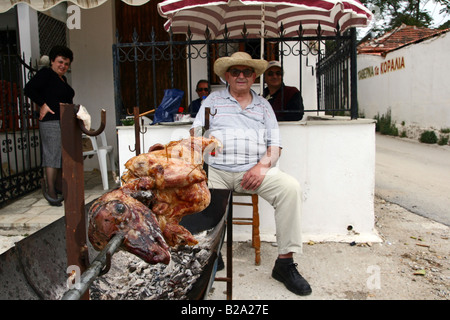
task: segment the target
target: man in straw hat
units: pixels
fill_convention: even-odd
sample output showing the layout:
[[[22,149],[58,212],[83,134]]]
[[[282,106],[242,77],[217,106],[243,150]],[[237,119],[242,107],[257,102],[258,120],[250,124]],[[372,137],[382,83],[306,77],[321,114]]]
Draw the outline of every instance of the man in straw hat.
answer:
[[[272,272],[274,278],[284,283],[289,290],[300,295],[307,295],[311,293],[311,288],[308,283],[298,272],[293,259],[293,253],[300,253],[302,249],[301,230],[301,189],[297,180],[277,168],[276,164],[281,152],[281,145],[277,120],[269,102],[250,89],[256,78],[266,70],[268,63],[264,60],[253,59],[246,52],[237,52],[229,57],[219,58],[214,65],[214,72],[228,83],[228,89],[211,93],[204,101],[192,125],[191,134],[201,134],[201,128],[205,126],[205,108],[210,108],[211,114],[209,132],[205,133],[215,137],[222,142],[223,147],[215,152],[215,156],[205,160],[209,164],[208,179],[209,187],[217,189],[229,189],[241,193],[256,193],[275,207],[276,231],[279,255]]]

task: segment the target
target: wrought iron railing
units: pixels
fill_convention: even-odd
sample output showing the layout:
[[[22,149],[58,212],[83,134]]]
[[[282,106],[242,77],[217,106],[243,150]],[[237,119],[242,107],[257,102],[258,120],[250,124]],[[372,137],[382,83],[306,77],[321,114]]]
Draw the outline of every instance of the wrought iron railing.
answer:
[[[23,90],[24,85],[36,71],[24,62],[17,51],[12,41],[8,41],[8,34],[6,40],[0,47],[0,148],[0,161],[1,165],[0,178],[0,207],[7,203],[39,188],[43,175],[41,163],[38,122],[35,107],[24,95]]]
[[[338,33],[335,39],[327,42],[327,53],[317,64],[317,88],[318,104],[321,110],[326,110],[329,114],[336,115],[349,115],[355,120],[358,116],[357,94],[356,79],[356,33],[354,29],[347,34],[342,36]]]
[[[113,48],[115,95],[117,126],[121,118],[131,114],[130,110],[136,106],[140,107],[142,112],[157,106],[165,89],[176,87],[185,91],[190,100],[194,99],[195,86],[192,82],[192,66],[194,61],[203,60],[206,65],[207,78],[211,85],[220,84],[219,80],[212,70],[212,65],[217,58],[230,55],[234,51],[246,51],[255,58],[259,58],[261,47],[260,40],[248,39],[244,26],[242,39],[228,39],[226,35],[220,39],[211,39],[208,28],[205,29],[204,39],[197,40],[188,32],[184,41],[175,40],[169,31],[169,40],[160,42],[152,31],[148,42],[142,42],[135,31],[130,43],[120,43],[119,34]],[[317,91],[317,107],[312,108],[305,105],[305,112],[314,113],[325,112],[333,115],[340,114],[348,114],[354,119],[358,117],[356,94],[356,30],[351,29],[341,34],[337,25],[335,36],[323,36],[319,24],[315,36],[304,36],[301,26],[296,37],[284,37],[281,29],[277,38],[264,38],[264,59],[279,59],[282,63],[288,55],[299,58],[298,70],[289,69],[289,72],[298,72],[301,93],[304,83],[302,78],[303,68],[310,68],[315,75]],[[162,72],[157,70],[164,62],[166,66]],[[313,58],[318,62],[311,65],[308,60]],[[181,61],[183,63],[181,68],[175,65]],[[128,73],[128,78],[123,76]],[[192,101],[186,102],[186,106]]]

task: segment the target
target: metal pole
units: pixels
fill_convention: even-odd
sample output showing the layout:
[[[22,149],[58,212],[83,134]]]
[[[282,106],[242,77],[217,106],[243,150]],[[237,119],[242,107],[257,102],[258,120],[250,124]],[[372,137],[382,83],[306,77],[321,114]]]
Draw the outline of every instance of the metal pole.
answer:
[[[265,20],[265,4],[262,4],[261,7],[261,24],[260,37],[261,35],[260,44],[260,59],[264,59],[264,40]],[[264,75],[261,75],[260,80],[260,93],[261,97],[263,95],[264,85]]]
[[[233,192],[234,191],[230,190],[230,194],[226,222],[226,233],[227,237],[226,240],[227,244],[226,251],[226,277],[217,277],[214,279],[215,281],[226,282],[226,288],[227,300],[232,300],[233,282],[233,268],[232,264],[233,264],[232,258],[233,256],[232,252],[233,242],[233,199]]]
[[[356,28],[350,28],[351,36],[351,52],[350,56],[351,62],[350,68],[351,68],[350,74],[351,80],[350,79],[351,85],[351,119],[358,119],[358,113],[357,80],[357,51]]]
[[[227,300],[232,300],[232,291],[233,285],[232,281],[233,273],[232,262],[233,232],[233,196],[231,191],[229,203],[228,205],[229,209],[227,217],[227,266],[226,264],[227,270],[226,269],[227,276]]]
[[[141,151],[140,146],[141,146],[140,139],[140,126],[139,111],[139,107],[137,106],[135,106],[133,110],[134,118],[135,138],[135,152],[136,156],[140,155]]]
[[[89,288],[92,283],[102,272],[105,273],[109,270],[112,255],[114,254],[123,242],[125,236],[121,233],[115,235],[109,242],[106,247],[102,250],[93,262],[89,267],[82,275],[80,279],[79,283],[75,284],[73,289],[71,289],[65,293],[61,299],[64,300],[79,300],[83,295]],[[107,269],[104,269],[105,265]]]

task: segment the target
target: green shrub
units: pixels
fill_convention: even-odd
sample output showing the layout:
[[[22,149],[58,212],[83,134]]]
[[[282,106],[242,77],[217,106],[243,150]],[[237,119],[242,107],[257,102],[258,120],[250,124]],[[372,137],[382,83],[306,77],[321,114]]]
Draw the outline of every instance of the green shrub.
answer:
[[[449,141],[449,137],[445,135],[440,135],[439,139],[437,143],[439,144],[437,145],[447,145]]]
[[[389,108],[386,114],[387,115],[381,115],[380,117],[379,113],[374,117],[376,121],[377,119],[376,126],[376,131],[381,133],[381,134],[394,136],[398,136],[399,134],[397,127],[395,125],[395,121],[393,124],[391,117],[391,111]]]
[[[422,143],[432,144],[437,143],[438,139],[434,131],[423,131],[419,139]]]

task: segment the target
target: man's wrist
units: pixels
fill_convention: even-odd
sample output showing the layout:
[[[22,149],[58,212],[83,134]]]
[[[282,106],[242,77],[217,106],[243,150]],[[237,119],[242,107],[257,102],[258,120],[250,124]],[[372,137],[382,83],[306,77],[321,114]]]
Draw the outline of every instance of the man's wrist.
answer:
[[[264,158],[260,160],[257,165],[261,166],[261,167],[269,169],[271,167],[271,163],[270,159],[266,158]]]

